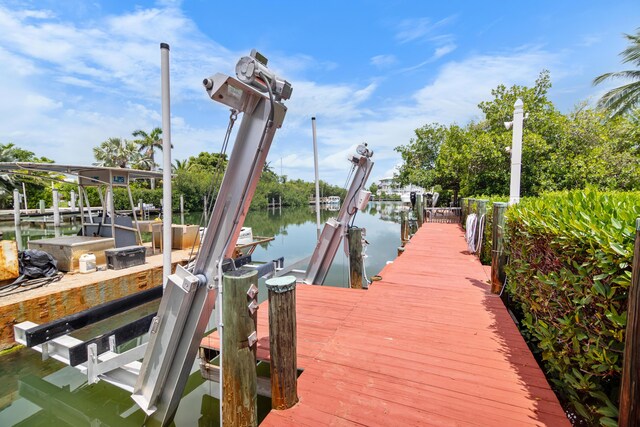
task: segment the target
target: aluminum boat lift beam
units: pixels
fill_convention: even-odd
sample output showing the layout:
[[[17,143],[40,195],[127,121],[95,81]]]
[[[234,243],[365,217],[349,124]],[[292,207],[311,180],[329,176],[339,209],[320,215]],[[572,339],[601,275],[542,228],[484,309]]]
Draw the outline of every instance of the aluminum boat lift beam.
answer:
[[[332,218],[326,222],[313,253],[304,276],[303,283],[321,285],[324,281],[342,240],[346,233],[349,222],[354,215],[368,203],[370,195],[364,188],[374,163],[371,159],[373,153],[365,144],[357,147],[356,154],[349,159],[355,169],[351,183],[344,202],[336,219]]]
[[[230,258],[251,202],[276,130],[282,125],[287,110],[282,101],[288,99],[292,90],[289,83],[276,77],[266,68],[266,59],[254,51],[250,56],[241,58],[236,68],[237,79],[219,73],[203,81],[210,98],[243,113],[242,121],[206,232],[192,274],[179,267],[169,278],[157,316],[152,323],[149,341],[132,397],[136,402],[153,420],[163,425],[168,424],[175,413],[196,356],[200,342],[215,305],[216,296],[221,287],[222,265],[225,258]]]

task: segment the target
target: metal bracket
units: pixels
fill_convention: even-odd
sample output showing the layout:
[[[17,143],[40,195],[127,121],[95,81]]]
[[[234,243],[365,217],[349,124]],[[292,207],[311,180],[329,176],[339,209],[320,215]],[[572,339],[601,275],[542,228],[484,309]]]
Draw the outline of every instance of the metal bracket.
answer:
[[[248,347],[252,347],[256,344],[258,340],[256,330],[249,335],[247,339],[248,341]]]
[[[247,295],[249,299],[255,299],[259,292],[258,288],[255,284],[251,284],[251,285],[248,291],[247,290]]]
[[[252,317],[259,308],[259,304],[254,300],[253,300],[248,304],[248,308],[250,315],[251,313]]]

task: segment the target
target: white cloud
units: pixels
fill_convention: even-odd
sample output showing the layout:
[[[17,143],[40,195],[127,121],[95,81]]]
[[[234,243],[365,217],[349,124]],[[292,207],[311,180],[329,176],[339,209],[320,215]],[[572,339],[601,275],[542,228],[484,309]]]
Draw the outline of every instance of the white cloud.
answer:
[[[373,57],[372,57],[370,61],[372,65],[382,68],[387,67],[393,65],[397,62],[397,58],[393,55],[389,54],[385,55],[377,55]]]
[[[402,20],[398,25],[395,37],[398,42],[402,44],[414,41],[427,40],[434,40],[442,36],[435,35],[435,30],[445,26],[455,20],[456,16],[453,15],[432,23],[430,19],[425,17],[415,18]]]
[[[436,48],[434,55],[433,54],[434,59],[438,59],[452,52],[456,49],[456,45],[452,43],[450,43],[443,46]]]

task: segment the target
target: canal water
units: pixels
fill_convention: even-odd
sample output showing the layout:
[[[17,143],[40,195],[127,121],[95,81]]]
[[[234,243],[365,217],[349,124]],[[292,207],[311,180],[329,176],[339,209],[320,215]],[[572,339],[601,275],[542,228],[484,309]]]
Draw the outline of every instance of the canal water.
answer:
[[[144,414],[133,403],[129,393],[104,382],[88,385],[85,376],[75,369],[51,359],[43,361],[40,354],[29,349],[19,349],[0,356],[0,426],[118,426],[139,426],[144,424]],[[249,212],[244,224],[252,228],[254,236],[272,236],[276,238],[256,248],[252,259],[264,261],[284,257],[286,266],[312,254],[316,241],[316,216],[314,210],[306,208],[287,208]],[[395,258],[400,241],[400,216],[398,203],[371,202],[366,209],[356,215],[354,225],[366,229],[366,273],[369,277],[378,273],[387,262]],[[174,421],[175,426],[219,426],[217,386],[202,379],[196,363],[188,382]],[[86,339],[157,310],[156,302],[119,316],[117,320],[105,321],[72,334],[77,338]],[[349,273],[347,257],[341,247],[337,254],[324,285],[346,287]],[[22,227],[23,241],[55,236],[53,228],[36,226]],[[261,419],[269,412],[270,399],[259,398],[258,405]],[[15,233],[11,224],[0,225],[5,240],[14,238]],[[80,224],[65,224],[59,232],[63,234],[76,234]],[[201,214],[185,215],[185,223],[199,224]],[[322,223],[338,213],[324,210],[321,214]],[[260,285],[260,300],[267,298],[263,283]],[[174,218],[174,223],[180,223],[179,215]]]

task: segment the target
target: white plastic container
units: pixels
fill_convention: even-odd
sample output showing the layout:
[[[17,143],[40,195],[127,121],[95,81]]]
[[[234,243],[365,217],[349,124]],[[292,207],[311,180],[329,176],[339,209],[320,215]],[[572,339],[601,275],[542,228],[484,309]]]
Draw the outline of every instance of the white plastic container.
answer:
[[[80,273],[88,273],[96,271],[96,256],[92,253],[84,253],[79,258],[79,269]]]

